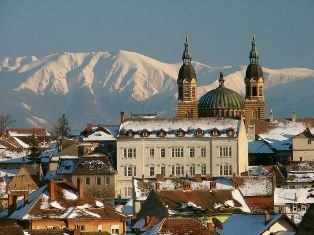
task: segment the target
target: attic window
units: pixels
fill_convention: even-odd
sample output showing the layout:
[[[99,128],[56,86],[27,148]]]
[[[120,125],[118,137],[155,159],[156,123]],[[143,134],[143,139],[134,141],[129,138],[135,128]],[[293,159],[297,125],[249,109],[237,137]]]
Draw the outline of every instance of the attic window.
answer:
[[[151,133],[147,130],[145,129],[141,132],[141,136],[144,137],[148,137],[150,134]]]
[[[214,136],[219,136],[220,135],[220,131],[216,128],[214,128],[213,130],[212,128],[211,135]]]
[[[311,144],[311,139],[308,139],[308,144]]]
[[[203,136],[204,135],[204,131],[202,129],[198,128],[195,132],[194,135],[199,136]]]
[[[227,136],[230,137],[234,136],[234,130],[231,128],[227,130]]]
[[[134,132],[131,128],[130,130],[128,130],[127,134],[129,137],[133,137],[135,133]]]
[[[158,137],[165,137],[166,136],[166,132],[162,129],[158,131],[157,134]]]
[[[176,136],[181,137],[185,136],[185,134],[184,130],[180,129],[176,131]]]

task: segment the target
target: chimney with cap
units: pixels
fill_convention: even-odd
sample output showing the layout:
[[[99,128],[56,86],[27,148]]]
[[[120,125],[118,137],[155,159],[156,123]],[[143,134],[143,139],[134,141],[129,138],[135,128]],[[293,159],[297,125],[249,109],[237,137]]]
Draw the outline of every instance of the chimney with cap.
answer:
[[[8,215],[12,214],[16,209],[17,207],[16,203],[17,201],[17,195],[15,195],[9,194],[8,197]]]
[[[83,182],[81,178],[78,178],[77,181],[77,189],[79,196],[79,197],[81,200],[84,196],[84,189]]]
[[[265,210],[265,225],[267,225],[270,221],[270,215],[267,210],[266,212]]]
[[[52,180],[50,180],[48,184],[48,188],[50,195],[50,199],[53,200],[55,199],[55,192],[56,194],[55,189],[55,182]]]
[[[294,122],[295,124],[296,120],[296,112],[292,112],[292,122]]]

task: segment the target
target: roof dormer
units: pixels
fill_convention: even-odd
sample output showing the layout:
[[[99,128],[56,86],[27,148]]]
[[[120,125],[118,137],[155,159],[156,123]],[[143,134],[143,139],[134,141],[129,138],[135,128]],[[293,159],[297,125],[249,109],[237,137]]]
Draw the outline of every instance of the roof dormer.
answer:
[[[179,128],[176,132],[175,135],[178,137],[184,137],[185,135],[185,131],[183,129]]]
[[[132,129],[129,129],[127,132],[127,136],[132,137],[134,137],[135,133]]]
[[[151,134],[150,133],[147,129],[143,129],[140,135],[142,136],[140,137],[147,137]]]
[[[200,128],[197,128],[195,132],[194,133],[195,136],[203,136],[204,135],[204,131]]]
[[[165,137],[166,136],[166,132],[162,129],[161,128],[158,132],[157,130],[156,136],[161,137]]]
[[[213,128],[210,133],[211,133],[211,136],[220,136],[221,133],[220,132],[217,128]]]

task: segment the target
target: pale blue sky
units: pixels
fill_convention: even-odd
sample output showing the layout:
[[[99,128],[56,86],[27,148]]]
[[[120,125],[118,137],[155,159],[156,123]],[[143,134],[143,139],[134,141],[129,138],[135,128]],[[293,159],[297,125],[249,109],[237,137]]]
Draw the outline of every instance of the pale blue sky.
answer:
[[[210,65],[243,65],[249,62],[248,57],[251,45],[252,33],[256,33],[258,50],[260,54],[260,63],[264,66],[272,68],[289,67],[301,67],[314,68],[314,0],[308,0],[216,0],[212,1],[200,0],[102,0],[30,0],[26,1],[8,0],[0,0],[0,58],[27,55],[41,56],[63,51],[74,52],[106,51],[115,52],[120,49],[135,51],[162,61],[171,63],[180,62],[186,32],[190,33],[191,47],[193,60]]]

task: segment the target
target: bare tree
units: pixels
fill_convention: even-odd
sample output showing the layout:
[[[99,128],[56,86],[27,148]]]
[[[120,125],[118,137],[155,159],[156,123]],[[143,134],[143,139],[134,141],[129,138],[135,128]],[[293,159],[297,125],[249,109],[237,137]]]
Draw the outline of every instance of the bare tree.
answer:
[[[62,117],[59,118],[56,124],[53,128],[53,133],[58,136],[63,137],[61,138],[67,137],[69,136],[71,131],[67,117],[63,113]]]
[[[7,113],[3,114],[0,114],[0,136],[2,136],[5,132],[5,131],[9,125],[13,123],[14,122],[16,121],[12,118],[11,114]]]

